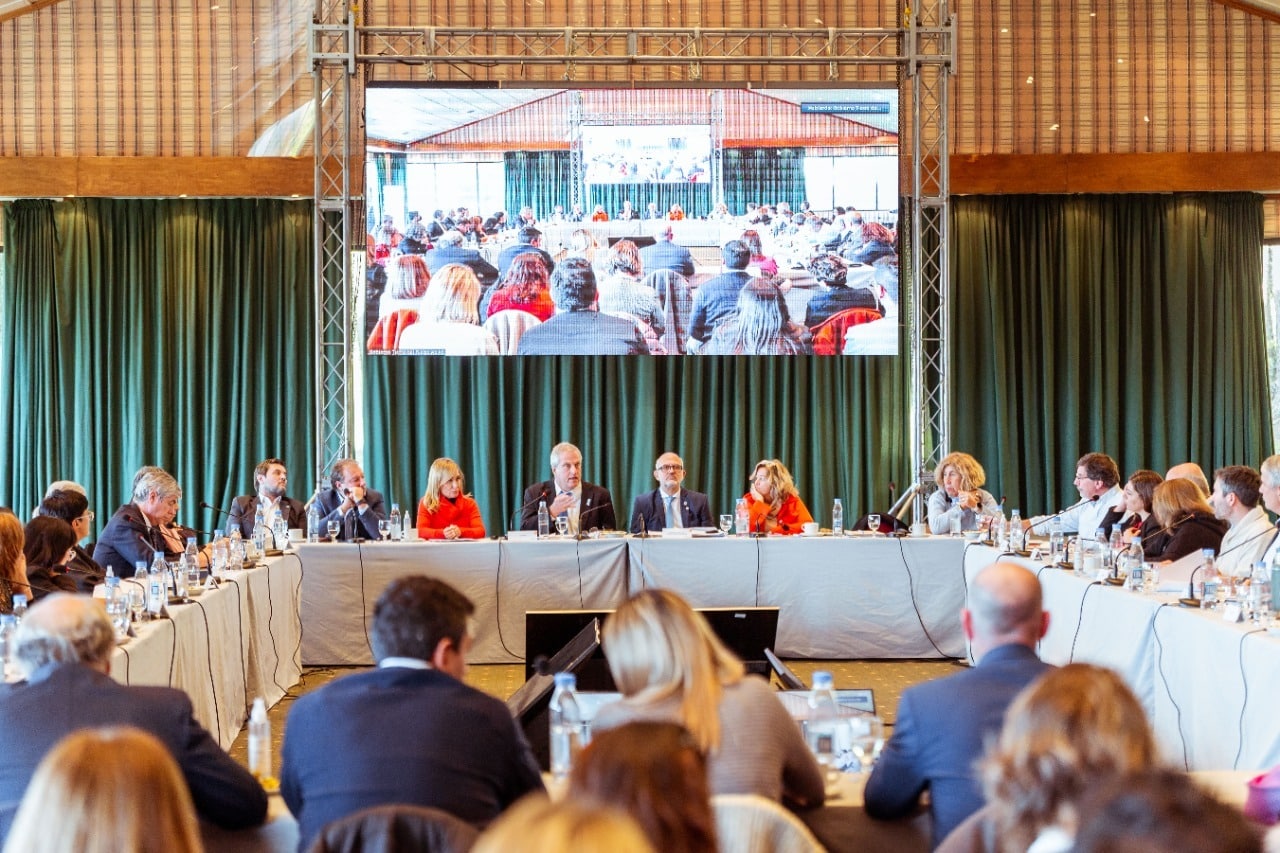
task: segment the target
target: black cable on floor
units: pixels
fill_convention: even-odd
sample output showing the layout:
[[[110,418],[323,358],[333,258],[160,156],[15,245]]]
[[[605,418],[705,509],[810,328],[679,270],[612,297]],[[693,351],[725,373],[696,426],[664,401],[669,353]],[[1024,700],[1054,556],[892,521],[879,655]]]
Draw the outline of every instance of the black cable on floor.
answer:
[[[955,660],[960,659],[964,656],[949,655],[942,650],[932,636],[926,625],[918,605],[914,584],[914,574],[905,553],[905,548],[902,537],[897,537],[897,542],[899,546],[901,559],[908,576],[909,596],[920,627],[931,645],[943,660]]]

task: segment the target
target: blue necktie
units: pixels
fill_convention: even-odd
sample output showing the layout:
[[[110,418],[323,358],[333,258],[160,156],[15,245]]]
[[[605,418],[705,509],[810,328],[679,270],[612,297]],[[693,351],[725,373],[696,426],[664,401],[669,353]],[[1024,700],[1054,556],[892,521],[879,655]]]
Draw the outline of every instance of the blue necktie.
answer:
[[[675,528],[681,526],[675,512],[674,506],[675,496],[664,495],[665,509],[665,526],[669,528]]]

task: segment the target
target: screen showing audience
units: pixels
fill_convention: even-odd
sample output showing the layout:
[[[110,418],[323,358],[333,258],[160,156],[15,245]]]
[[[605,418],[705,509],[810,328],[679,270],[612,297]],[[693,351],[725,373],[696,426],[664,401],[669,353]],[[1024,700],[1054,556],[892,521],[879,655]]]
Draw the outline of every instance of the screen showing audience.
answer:
[[[370,84],[366,94],[365,227],[363,332],[369,354],[403,356],[666,355],[896,356],[900,351],[899,284],[899,114],[897,89],[634,89],[468,88],[414,84]]]

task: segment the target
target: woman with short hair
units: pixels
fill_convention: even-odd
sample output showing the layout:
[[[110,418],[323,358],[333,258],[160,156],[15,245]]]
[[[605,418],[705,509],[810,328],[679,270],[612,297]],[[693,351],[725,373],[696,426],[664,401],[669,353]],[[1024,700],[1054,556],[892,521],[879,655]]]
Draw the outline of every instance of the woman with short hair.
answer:
[[[480,539],[485,537],[485,527],[476,501],[469,495],[464,493],[464,479],[461,469],[454,460],[442,457],[435,460],[430,467],[426,491],[419,504],[417,515],[417,530],[420,539]]]

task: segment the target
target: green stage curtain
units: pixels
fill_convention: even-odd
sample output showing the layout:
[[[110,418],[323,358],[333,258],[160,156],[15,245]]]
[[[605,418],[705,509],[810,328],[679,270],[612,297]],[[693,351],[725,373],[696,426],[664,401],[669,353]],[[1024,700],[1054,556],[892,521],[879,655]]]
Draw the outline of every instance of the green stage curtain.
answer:
[[[674,203],[679,203],[688,218],[703,218],[711,213],[711,189],[708,183],[621,183],[617,184],[595,184],[588,187],[588,202],[584,209],[589,217],[596,205],[602,205],[611,218],[616,217],[625,200],[631,200],[634,209],[643,217],[649,202],[655,202],[664,216]]]
[[[794,210],[799,210],[801,202],[807,198],[804,173],[804,149],[799,147],[785,148],[733,148],[723,150],[723,162],[724,198],[730,212],[735,215],[744,215],[748,203],[773,204],[782,201],[788,202]]]
[[[517,151],[504,153],[505,189],[505,206],[512,220],[523,206],[530,205],[538,217],[545,220],[550,217],[556,205],[562,205],[567,212],[570,208],[570,153],[566,150],[545,151]]]
[[[0,363],[10,391],[1,396],[0,501],[24,516],[37,504],[50,480],[71,479],[86,485],[99,528],[127,497],[136,468],[149,463],[162,466],[175,475],[185,492],[179,520],[207,531],[219,518],[198,506],[201,500],[225,507],[232,496],[253,491],[253,465],[267,455],[285,458],[294,477],[290,492],[304,499],[314,487],[314,371],[311,203],[276,200],[137,200],[77,199],[62,202],[24,201],[7,205],[5,298],[8,331]]]
[[[953,446],[973,453],[987,466],[989,490],[1029,513],[1063,507],[1079,498],[1072,485],[1075,460],[1086,451],[1104,451],[1118,460],[1122,478],[1140,467],[1164,472],[1173,462],[1196,461],[1209,473],[1226,463],[1257,466],[1273,451],[1262,300],[1261,197],[1250,194],[1175,194],[1169,195],[964,197],[953,199]]]
[[[407,154],[391,152],[380,152],[372,155],[376,177],[376,186],[372,188],[372,195],[368,206],[371,210],[384,211],[386,207],[384,188],[390,186],[405,187],[407,182]],[[375,221],[369,224],[369,231],[376,229],[381,222]]]
[[[584,479],[611,489],[619,526],[626,526],[633,496],[656,487],[652,472],[656,456],[669,449],[681,453],[687,468],[686,487],[708,493],[713,513],[731,513],[758,459],[778,457],[792,470],[800,494],[817,519],[829,526],[832,498],[843,498],[847,526],[865,511],[887,509],[889,480],[909,481],[906,357],[539,357],[442,358],[380,356],[366,359],[368,474],[372,485],[409,508],[424,491],[431,460],[445,455],[458,461],[480,506],[490,534],[505,532],[525,486],[550,477],[549,450],[561,439],[577,444],[584,454]]]

